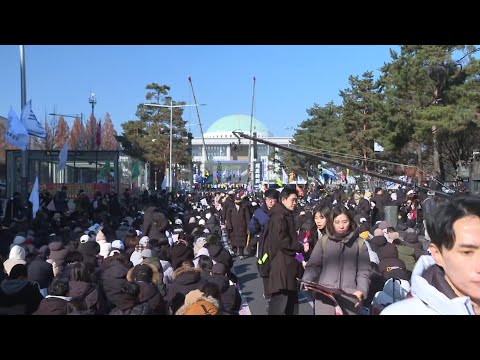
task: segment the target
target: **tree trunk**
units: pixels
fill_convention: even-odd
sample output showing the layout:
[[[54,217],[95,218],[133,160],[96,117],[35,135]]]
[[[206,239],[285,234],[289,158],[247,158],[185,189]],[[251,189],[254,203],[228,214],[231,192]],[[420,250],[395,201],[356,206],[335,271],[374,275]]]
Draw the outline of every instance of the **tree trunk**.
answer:
[[[417,165],[419,172],[418,178],[420,185],[423,185],[423,163],[422,148],[421,143],[418,143],[417,146],[418,146],[417,151],[418,161]]]
[[[437,129],[435,125],[432,126],[433,146],[433,157],[434,175],[437,180],[440,179],[440,175],[441,171],[440,166],[439,151],[438,138],[437,133]]]

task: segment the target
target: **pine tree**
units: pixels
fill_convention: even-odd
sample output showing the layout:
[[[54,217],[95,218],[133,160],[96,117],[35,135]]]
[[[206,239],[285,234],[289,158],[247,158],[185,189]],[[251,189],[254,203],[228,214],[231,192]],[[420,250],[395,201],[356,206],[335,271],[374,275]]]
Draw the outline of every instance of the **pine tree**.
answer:
[[[96,135],[97,121],[95,117],[92,113],[86,125],[85,134],[85,150],[87,150],[92,151],[97,150],[96,147],[95,140],[96,142]]]
[[[63,116],[60,116],[56,130],[54,138],[54,144],[53,148],[58,150],[62,148],[64,144],[68,139],[70,134],[69,127]]]
[[[151,107],[141,104],[137,106],[136,116],[140,120],[132,120],[122,124],[123,134],[116,138],[122,143],[123,151],[131,156],[140,158],[151,163],[154,169],[163,173],[168,164],[169,159],[170,121],[170,109],[167,107]],[[173,160],[173,165],[179,164],[182,165],[187,164],[190,160],[187,149],[188,145],[187,135],[183,118],[183,108],[173,108],[173,124],[172,135],[173,150],[172,154]],[[146,90],[153,90],[146,93],[146,100],[154,100],[155,103],[167,105],[171,104],[168,94],[170,87],[166,85],[160,85],[153,83],[146,86]],[[186,103],[173,101],[173,105],[180,105]]]
[[[69,149],[72,150],[84,150],[83,143],[84,145],[85,135],[85,131],[83,127],[83,125],[78,117],[76,117],[73,124],[69,140]]]
[[[471,56],[476,49],[472,46],[458,45],[437,45],[431,46],[403,45],[399,54],[391,50],[392,61],[382,68],[382,84],[385,88],[390,115],[388,119],[390,135],[397,148],[401,148],[409,141],[414,141],[417,145],[418,167],[423,168],[423,155],[431,156],[434,177],[443,179],[445,175],[443,157],[443,148],[451,148],[450,154],[460,154],[462,141],[478,128],[478,120],[476,113],[479,93],[478,78],[478,61]],[[430,151],[424,154],[424,146]]]
[[[293,146],[300,150],[307,151],[320,155],[333,158],[342,161],[336,154],[338,152],[347,152],[346,148],[348,144],[344,134],[343,125],[341,121],[341,116],[342,106],[337,106],[332,102],[330,102],[323,107],[316,104],[311,108],[306,110],[309,118],[301,123],[295,133],[292,142]],[[294,171],[301,176],[314,176],[318,175],[318,160],[283,151],[282,150],[279,154],[288,170]]]
[[[101,147],[99,147],[103,150],[113,150],[115,151],[119,149],[119,144],[117,140],[116,139],[117,134],[113,126],[109,113],[107,111],[104,122],[102,124],[102,138]]]
[[[382,132],[382,125],[380,121],[383,115],[382,104],[382,94],[378,91],[380,86],[375,83],[372,72],[368,71],[363,74],[361,79],[357,76],[349,76],[349,83],[351,87],[340,92],[343,102],[342,122],[346,137],[349,145],[345,150],[350,153],[363,158],[365,169],[368,169],[367,163],[367,159],[371,157],[374,151],[374,141],[378,141],[378,138]]]

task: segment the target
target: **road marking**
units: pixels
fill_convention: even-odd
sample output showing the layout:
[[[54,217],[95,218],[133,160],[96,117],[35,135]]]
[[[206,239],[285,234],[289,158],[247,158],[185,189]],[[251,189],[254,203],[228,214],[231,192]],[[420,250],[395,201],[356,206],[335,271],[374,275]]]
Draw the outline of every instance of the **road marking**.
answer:
[[[238,289],[241,296],[242,302],[241,307],[239,311],[239,315],[251,315],[251,312],[248,303],[240,290],[241,289]]]

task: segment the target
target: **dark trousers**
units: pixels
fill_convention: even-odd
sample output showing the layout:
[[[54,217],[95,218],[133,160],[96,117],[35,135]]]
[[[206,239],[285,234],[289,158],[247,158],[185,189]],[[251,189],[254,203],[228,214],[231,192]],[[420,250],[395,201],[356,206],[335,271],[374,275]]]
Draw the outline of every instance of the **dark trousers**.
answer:
[[[286,290],[272,294],[269,302],[268,315],[298,315],[299,309],[298,300],[298,296],[297,291],[289,291]]]
[[[236,247],[237,251],[236,252],[237,256],[244,256],[244,247]]]

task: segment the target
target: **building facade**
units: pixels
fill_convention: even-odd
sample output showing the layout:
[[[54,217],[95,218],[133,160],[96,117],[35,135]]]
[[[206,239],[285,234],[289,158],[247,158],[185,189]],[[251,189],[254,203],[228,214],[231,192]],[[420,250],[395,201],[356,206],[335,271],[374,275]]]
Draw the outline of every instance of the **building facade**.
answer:
[[[221,118],[213,123],[204,134],[204,139],[195,136],[192,140],[192,151],[193,173],[194,182],[200,182],[202,178],[207,178],[210,174],[214,184],[219,183],[247,183],[249,178],[249,162],[253,170],[253,182],[258,185],[263,182],[274,183],[280,170],[274,160],[277,152],[274,147],[258,143],[255,148],[252,140],[250,159],[249,158],[249,148],[250,140],[236,138],[232,131],[239,131],[250,135],[250,125],[252,119],[252,131],[259,138],[283,145],[290,144],[291,137],[276,137],[258,120],[248,115],[230,115]]]

